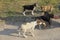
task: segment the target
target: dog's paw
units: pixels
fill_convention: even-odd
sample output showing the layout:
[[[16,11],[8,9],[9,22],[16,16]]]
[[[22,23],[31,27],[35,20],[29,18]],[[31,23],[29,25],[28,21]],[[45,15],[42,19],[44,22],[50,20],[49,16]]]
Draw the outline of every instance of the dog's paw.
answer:
[[[22,36],[25,38],[27,38],[27,36],[25,35]]]

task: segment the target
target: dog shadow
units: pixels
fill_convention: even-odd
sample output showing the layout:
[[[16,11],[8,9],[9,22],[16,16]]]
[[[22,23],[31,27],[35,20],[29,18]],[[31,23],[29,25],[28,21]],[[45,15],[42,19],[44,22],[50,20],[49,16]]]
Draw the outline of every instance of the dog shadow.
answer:
[[[23,16],[9,16],[4,18],[0,17],[0,19],[5,21],[5,24],[9,25],[13,25],[18,27],[17,28],[21,27],[21,25],[25,23],[33,21],[31,19],[31,17]],[[15,36],[11,34],[16,33],[17,34],[18,33],[17,29],[5,29],[1,31],[0,30],[0,35],[4,35]],[[48,29],[50,29],[59,27],[60,29],[60,23],[53,20],[52,19],[52,23],[51,28]],[[34,28],[39,29],[39,27],[37,26]],[[20,15],[19,12],[18,15]],[[10,13],[10,12],[9,11],[9,13]],[[14,12],[14,14],[15,14],[15,13]],[[16,13],[16,15],[17,15],[17,14]],[[33,20],[34,20],[34,19],[33,18]]]
[[[17,29],[3,29],[5,30],[0,31],[0,35],[5,35],[12,36],[19,37],[17,36],[18,32]],[[15,34],[15,35],[12,34],[16,33]]]
[[[53,28],[57,28],[58,27],[59,29],[60,25],[60,22],[54,21],[52,19],[51,27]]]

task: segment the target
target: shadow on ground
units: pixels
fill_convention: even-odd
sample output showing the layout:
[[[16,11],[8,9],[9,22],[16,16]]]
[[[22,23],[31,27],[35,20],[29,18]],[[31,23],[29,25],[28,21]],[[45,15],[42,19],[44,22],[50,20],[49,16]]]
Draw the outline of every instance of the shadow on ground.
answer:
[[[2,18],[0,17],[1,20],[5,20],[5,24],[10,25],[18,26],[18,27],[25,23],[33,21],[31,19],[31,17],[25,16],[7,16],[9,17]],[[17,33],[17,29],[5,29],[1,31],[0,30],[0,35],[11,35],[13,33]],[[52,28],[55,28],[60,27],[60,23],[56,22],[57,21],[52,20],[52,26],[51,24]]]
[[[17,37],[17,35],[13,35],[13,33],[17,34],[18,33],[17,29],[5,29],[1,31],[0,30],[0,35],[4,35],[13,36]]]

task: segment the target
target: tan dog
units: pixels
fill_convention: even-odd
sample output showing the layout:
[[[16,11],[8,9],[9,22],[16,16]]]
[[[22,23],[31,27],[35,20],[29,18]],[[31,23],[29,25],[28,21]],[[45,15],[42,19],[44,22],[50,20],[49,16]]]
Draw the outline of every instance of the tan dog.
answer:
[[[41,9],[43,11],[52,11],[53,10],[53,6],[51,5],[45,5],[47,6],[42,6]]]
[[[41,20],[39,19],[35,20],[37,21],[37,25],[39,25],[43,24],[44,26],[45,29],[47,25],[46,26],[45,20],[44,22],[41,18]],[[41,30],[41,27],[40,28]]]

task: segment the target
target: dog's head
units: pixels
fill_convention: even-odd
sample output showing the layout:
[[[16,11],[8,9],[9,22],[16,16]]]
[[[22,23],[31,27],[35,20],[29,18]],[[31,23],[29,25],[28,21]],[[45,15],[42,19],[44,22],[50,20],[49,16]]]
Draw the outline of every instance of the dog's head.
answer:
[[[50,16],[50,18],[54,18],[54,14],[49,14]]]

